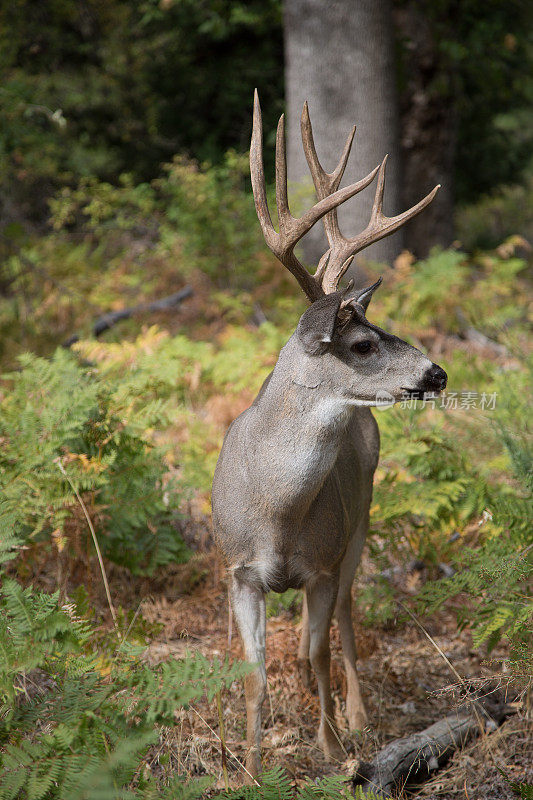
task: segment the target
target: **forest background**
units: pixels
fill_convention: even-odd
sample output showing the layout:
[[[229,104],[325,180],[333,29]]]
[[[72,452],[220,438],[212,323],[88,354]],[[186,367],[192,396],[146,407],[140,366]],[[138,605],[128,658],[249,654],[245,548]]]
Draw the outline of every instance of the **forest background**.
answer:
[[[209,488],[222,437],[229,422],[250,403],[305,306],[305,300],[263,244],[251,199],[247,162],[253,88],[260,90],[264,117],[266,173],[272,176],[274,129],[284,106],[283,10],[279,1],[110,0],[14,0],[0,4],[0,360],[2,368],[0,391],[0,798],[212,797],[241,781],[243,704],[238,643],[227,643],[225,578],[211,546]],[[457,678],[438,665],[426,692],[404,679],[435,656],[422,628],[441,644],[465,682],[482,686],[496,676],[516,705],[517,716],[504,725],[496,743],[473,746],[417,796],[457,797],[530,795],[533,777],[524,752],[530,730],[528,690],[531,667],[531,357],[528,322],[533,232],[533,49],[526,3],[441,0],[414,4],[397,0],[392,5],[401,133],[424,91],[436,116],[451,120],[454,240],[420,260],[405,250],[390,267],[367,262],[360,267],[367,278],[384,273],[385,283],[373,302],[372,320],[425,350],[450,373],[447,397],[433,407],[399,407],[378,413],[382,442],[367,552],[356,591],[364,692],[379,726],[361,734],[354,751],[368,759],[388,740],[416,729],[453,705]],[[351,761],[332,772],[312,748],[316,701],[286,681],[301,595],[292,591],[268,600],[273,647],[265,783],[248,797],[336,797],[346,792]],[[407,22],[414,6],[424,22],[427,48],[413,47]],[[135,307],[135,313],[95,336],[94,324],[102,315]],[[193,292],[155,312],[146,307],[189,286]],[[220,736],[234,755],[222,762]],[[340,716],[342,680],[334,675]],[[384,662],[388,677],[377,681]]]

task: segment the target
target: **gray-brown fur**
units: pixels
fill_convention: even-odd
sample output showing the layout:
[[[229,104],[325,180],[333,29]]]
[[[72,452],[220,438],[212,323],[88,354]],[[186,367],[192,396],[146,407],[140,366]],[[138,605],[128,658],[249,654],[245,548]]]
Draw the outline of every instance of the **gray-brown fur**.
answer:
[[[318,741],[328,757],[341,758],[329,682],[329,631],[333,614],[338,623],[347,677],[346,713],[351,730],[361,729],[367,721],[357,677],[355,641],[351,616],[351,587],[367,533],[373,478],[379,455],[379,432],[369,407],[376,404],[376,395],[387,394],[396,402],[407,393],[438,392],[446,385],[446,373],[415,348],[369,323],[365,314],[377,285],[345,296],[331,289],[345,269],[334,248],[347,246],[337,233],[330,236],[332,263],[338,263],[338,277],[323,262],[324,285],[309,276],[300,283],[314,301],[299,321],[296,331],[279,354],[277,364],[252,405],[232,423],[226,435],[215,472],[212,495],[215,538],[228,567],[232,609],[242,637],[246,659],[259,666],[246,680],[248,771],[254,778],[260,773],[261,707],[266,691],[265,652],[265,592],[305,587],[301,642],[298,655],[302,677],[308,682],[310,665],[316,673],[321,707]],[[256,174],[258,159],[257,151],[251,155],[254,192],[263,227],[269,224],[268,210],[263,205],[261,175]],[[298,278],[302,265],[294,266],[290,230],[280,250],[291,255],[286,264]],[[382,186],[378,189],[375,219],[379,236],[387,222],[380,213]]]

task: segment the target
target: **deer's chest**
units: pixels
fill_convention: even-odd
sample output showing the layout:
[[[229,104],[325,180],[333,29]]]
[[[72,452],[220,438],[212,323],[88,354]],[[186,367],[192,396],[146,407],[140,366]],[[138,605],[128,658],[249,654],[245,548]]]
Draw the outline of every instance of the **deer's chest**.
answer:
[[[269,558],[274,568],[270,572],[277,575],[276,585],[270,587],[277,591],[283,591],[283,587],[302,585],[316,573],[336,570],[343,558],[348,543],[361,527],[360,523],[366,519],[370,499],[372,474],[354,453],[348,444],[341,452],[334,466],[327,476],[320,490],[303,516],[299,516],[295,508],[295,519],[282,521],[278,527]]]

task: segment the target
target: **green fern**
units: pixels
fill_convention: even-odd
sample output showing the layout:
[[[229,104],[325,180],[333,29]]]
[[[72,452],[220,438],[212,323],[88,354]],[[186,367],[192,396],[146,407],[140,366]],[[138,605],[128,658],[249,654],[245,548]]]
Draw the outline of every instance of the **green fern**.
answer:
[[[317,783],[301,786],[296,796],[298,800],[337,800],[337,798],[354,798],[349,779],[343,776],[331,776],[315,781]]]
[[[225,791],[216,795],[212,800],[294,800],[294,791],[290,780],[286,772],[280,767],[276,767],[264,772],[261,777],[261,786],[247,786],[233,790]]]
[[[351,790],[349,780],[343,776],[329,776],[314,782],[309,780],[296,789],[284,769],[276,767],[262,773],[261,785],[245,787],[239,789],[223,792],[214,796],[213,800],[339,800],[339,798],[352,798],[353,794]]]
[[[176,507],[179,501],[179,489],[176,483],[167,479],[163,455],[151,442],[147,430],[167,423],[168,408],[165,402],[133,393],[118,379],[112,381],[97,370],[82,367],[70,353],[59,350],[50,361],[28,355],[21,357],[21,371],[4,377],[5,394],[0,401],[0,435],[2,442],[0,461],[0,561],[14,557],[17,547],[30,541],[54,542],[60,550],[77,541],[78,553],[87,551],[79,545],[90,536],[76,493],[84,497],[99,534],[102,550],[108,558],[137,572],[152,572],[158,565],[185,560],[188,552],[176,528]]]
[[[216,661],[210,664],[201,654],[171,661],[152,669],[139,659],[139,650],[126,645],[118,649],[102,675],[101,662],[94,653],[95,631],[70,608],[60,608],[57,594],[51,596],[21,588],[14,580],[5,579],[0,595],[0,798],[7,800],[76,800],[113,800],[117,798],[198,797],[206,787],[205,781],[195,786],[177,778],[157,786],[149,781],[143,785],[136,779],[148,749],[159,740],[161,726],[173,725],[175,711],[206,693],[210,698],[223,687],[228,687],[251,669],[248,665]]]
[[[533,479],[531,437],[528,428],[528,396],[519,380],[506,377],[504,400],[496,421],[496,426],[501,442],[508,452],[515,481],[515,487],[489,496],[487,504],[491,510],[491,530],[482,547],[466,548],[456,555],[455,564],[457,571],[454,576],[426,585],[421,597],[423,608],[430,612],[435,611],[449,598],[461,594],[467,598],[458,611],[458,619],[461,626],[471,627],[474,647],[486,643],[489,652],[503,636],[511,643],[511,662],[517,671],[527,675],[533,666],[530,646],[533,635],[533,600],[529,589],[533,573],[533,552],[531,544],[531,532],[533,528],[533,506],[532,499]]]

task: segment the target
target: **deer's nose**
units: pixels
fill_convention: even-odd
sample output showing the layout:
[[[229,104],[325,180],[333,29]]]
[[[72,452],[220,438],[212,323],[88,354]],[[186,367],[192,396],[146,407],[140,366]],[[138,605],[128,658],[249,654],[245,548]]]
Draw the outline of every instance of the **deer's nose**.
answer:
[[[424,383],[428,390],[434,390],[441,391],[446,387],[447,381],[447,374],[441,367],[436,364],[432,364],[432,366],[428,368],[424,376]]]

